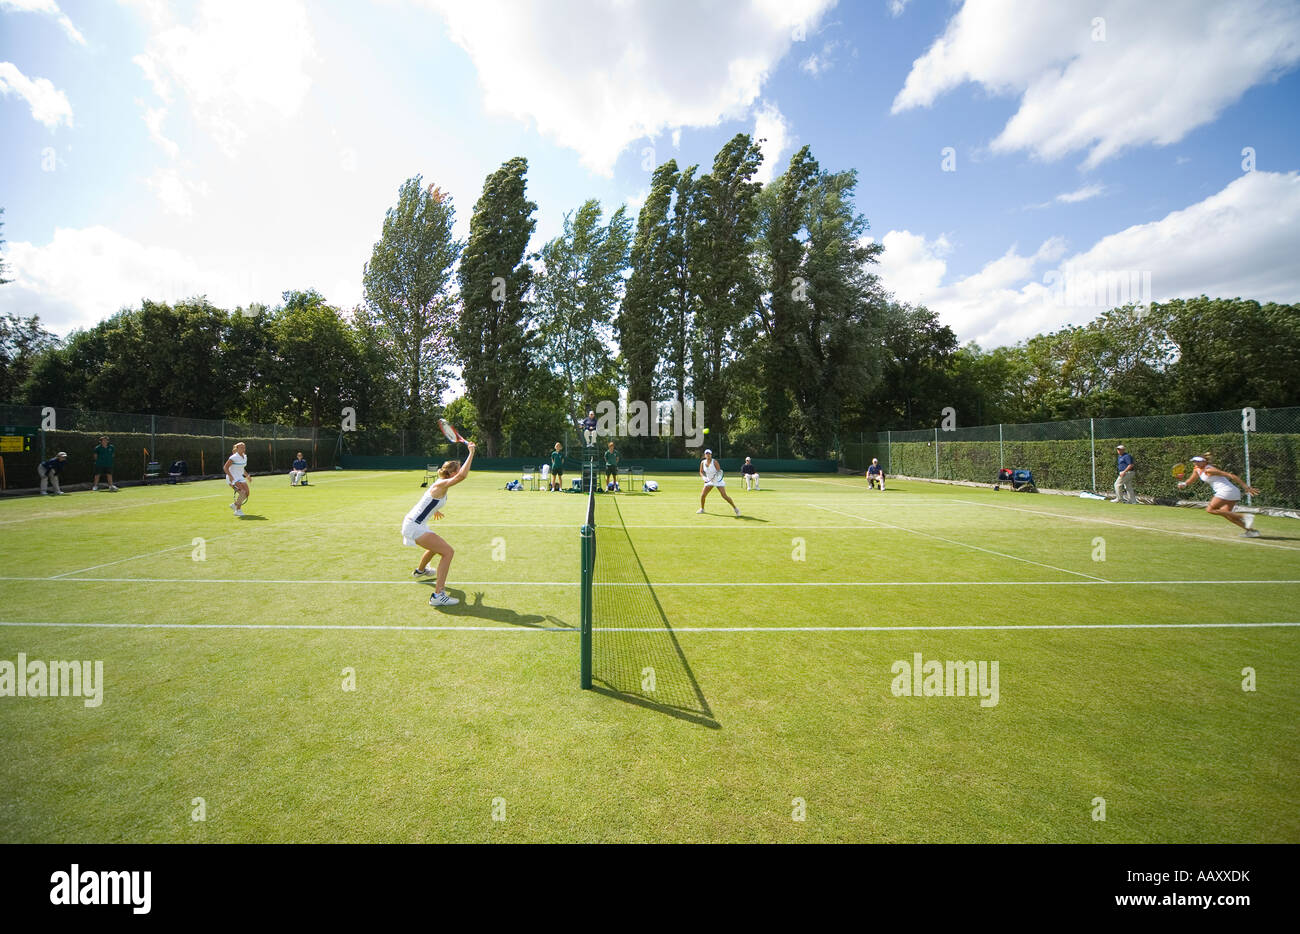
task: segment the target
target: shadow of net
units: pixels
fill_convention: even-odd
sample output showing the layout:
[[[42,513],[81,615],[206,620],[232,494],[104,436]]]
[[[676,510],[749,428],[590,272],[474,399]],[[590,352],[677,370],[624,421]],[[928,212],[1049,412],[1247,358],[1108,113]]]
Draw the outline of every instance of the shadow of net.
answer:
[[[592,593],[592,667],[593,689],[608,696],[715,729],[720,728],[705,698],[658,599],[625,526],[616,495],[596,495],[596,557]]]

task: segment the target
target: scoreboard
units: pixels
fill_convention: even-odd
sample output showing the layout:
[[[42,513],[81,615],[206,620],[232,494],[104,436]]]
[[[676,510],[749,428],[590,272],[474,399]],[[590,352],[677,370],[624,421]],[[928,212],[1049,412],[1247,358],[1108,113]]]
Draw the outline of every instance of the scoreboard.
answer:
[[[11,453],[28,453],[32,451],[34,442],[39,430],[37,427],[27,426],[0,426],[0,455]]]

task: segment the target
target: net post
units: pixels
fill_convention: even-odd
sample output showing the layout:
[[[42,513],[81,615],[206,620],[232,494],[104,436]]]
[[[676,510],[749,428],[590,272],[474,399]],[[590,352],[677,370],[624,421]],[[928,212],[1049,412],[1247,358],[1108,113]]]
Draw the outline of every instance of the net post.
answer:
[[[584,691],[592,688],[592,626],[593,588],[595,553],[594,486],[588,491],[588,506],[585,524],[581,527],[580,612],[580,686]]]

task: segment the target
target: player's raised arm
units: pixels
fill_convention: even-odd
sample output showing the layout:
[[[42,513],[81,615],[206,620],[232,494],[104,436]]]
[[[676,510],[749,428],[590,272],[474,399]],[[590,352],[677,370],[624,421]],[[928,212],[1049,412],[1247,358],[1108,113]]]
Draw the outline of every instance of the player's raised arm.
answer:
[[[466,459],[457,472],[447,481],[446,486],[447,487],[457,484],[465,479],[469,472],[476,449],[476,444],[472,442],[467,441],[468,454]]]

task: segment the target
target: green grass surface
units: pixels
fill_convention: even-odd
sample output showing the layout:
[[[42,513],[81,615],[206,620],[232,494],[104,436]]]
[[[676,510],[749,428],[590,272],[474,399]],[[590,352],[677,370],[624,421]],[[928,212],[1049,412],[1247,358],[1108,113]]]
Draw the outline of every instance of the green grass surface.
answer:
[[[594,691],[578,690],[578,533],[585,497],[503,490],[506,474],[477,473],[453,491],[440,531],[457,549],[449,589],[468,602],[448,611],[427,606],[430,584],[409,578],[418,552],[400,545],[399,520],[421,492],[417,473],[321,473],[303,490],[278,477],[257,477],[244,521],[230,516],[227,488],[216,482],[2,501],[0,513],[0,659],[103,660],[104,699],[0,697],[0,841],[831,841],[1300,842],[1300,628],[989,628],[1300,622],[1300,522],[1262,517],[1257,541],[1205,513],[918,483],[870,494],[859,479],[829,475],[765,477],[762,493],[730,487],[746,518],[735,519],[714,494],[701,517],[695,478],[664,475],[661,493],[599,496]],[[894,697],[891,665],[920,653],[925,660],[999,662],[999,703],[988,708],[975,697]],[[1258,690],[1242,691],[1244,667],[1256,669]],[[1106,799],[1106,821],[1092,820],[1094,797]],[[355,670],[356,690],[342,690],[345,668]],[[806,820],[792,820],[796,797],[806,802]],[[207,820],[190,819],[201,796]]]

